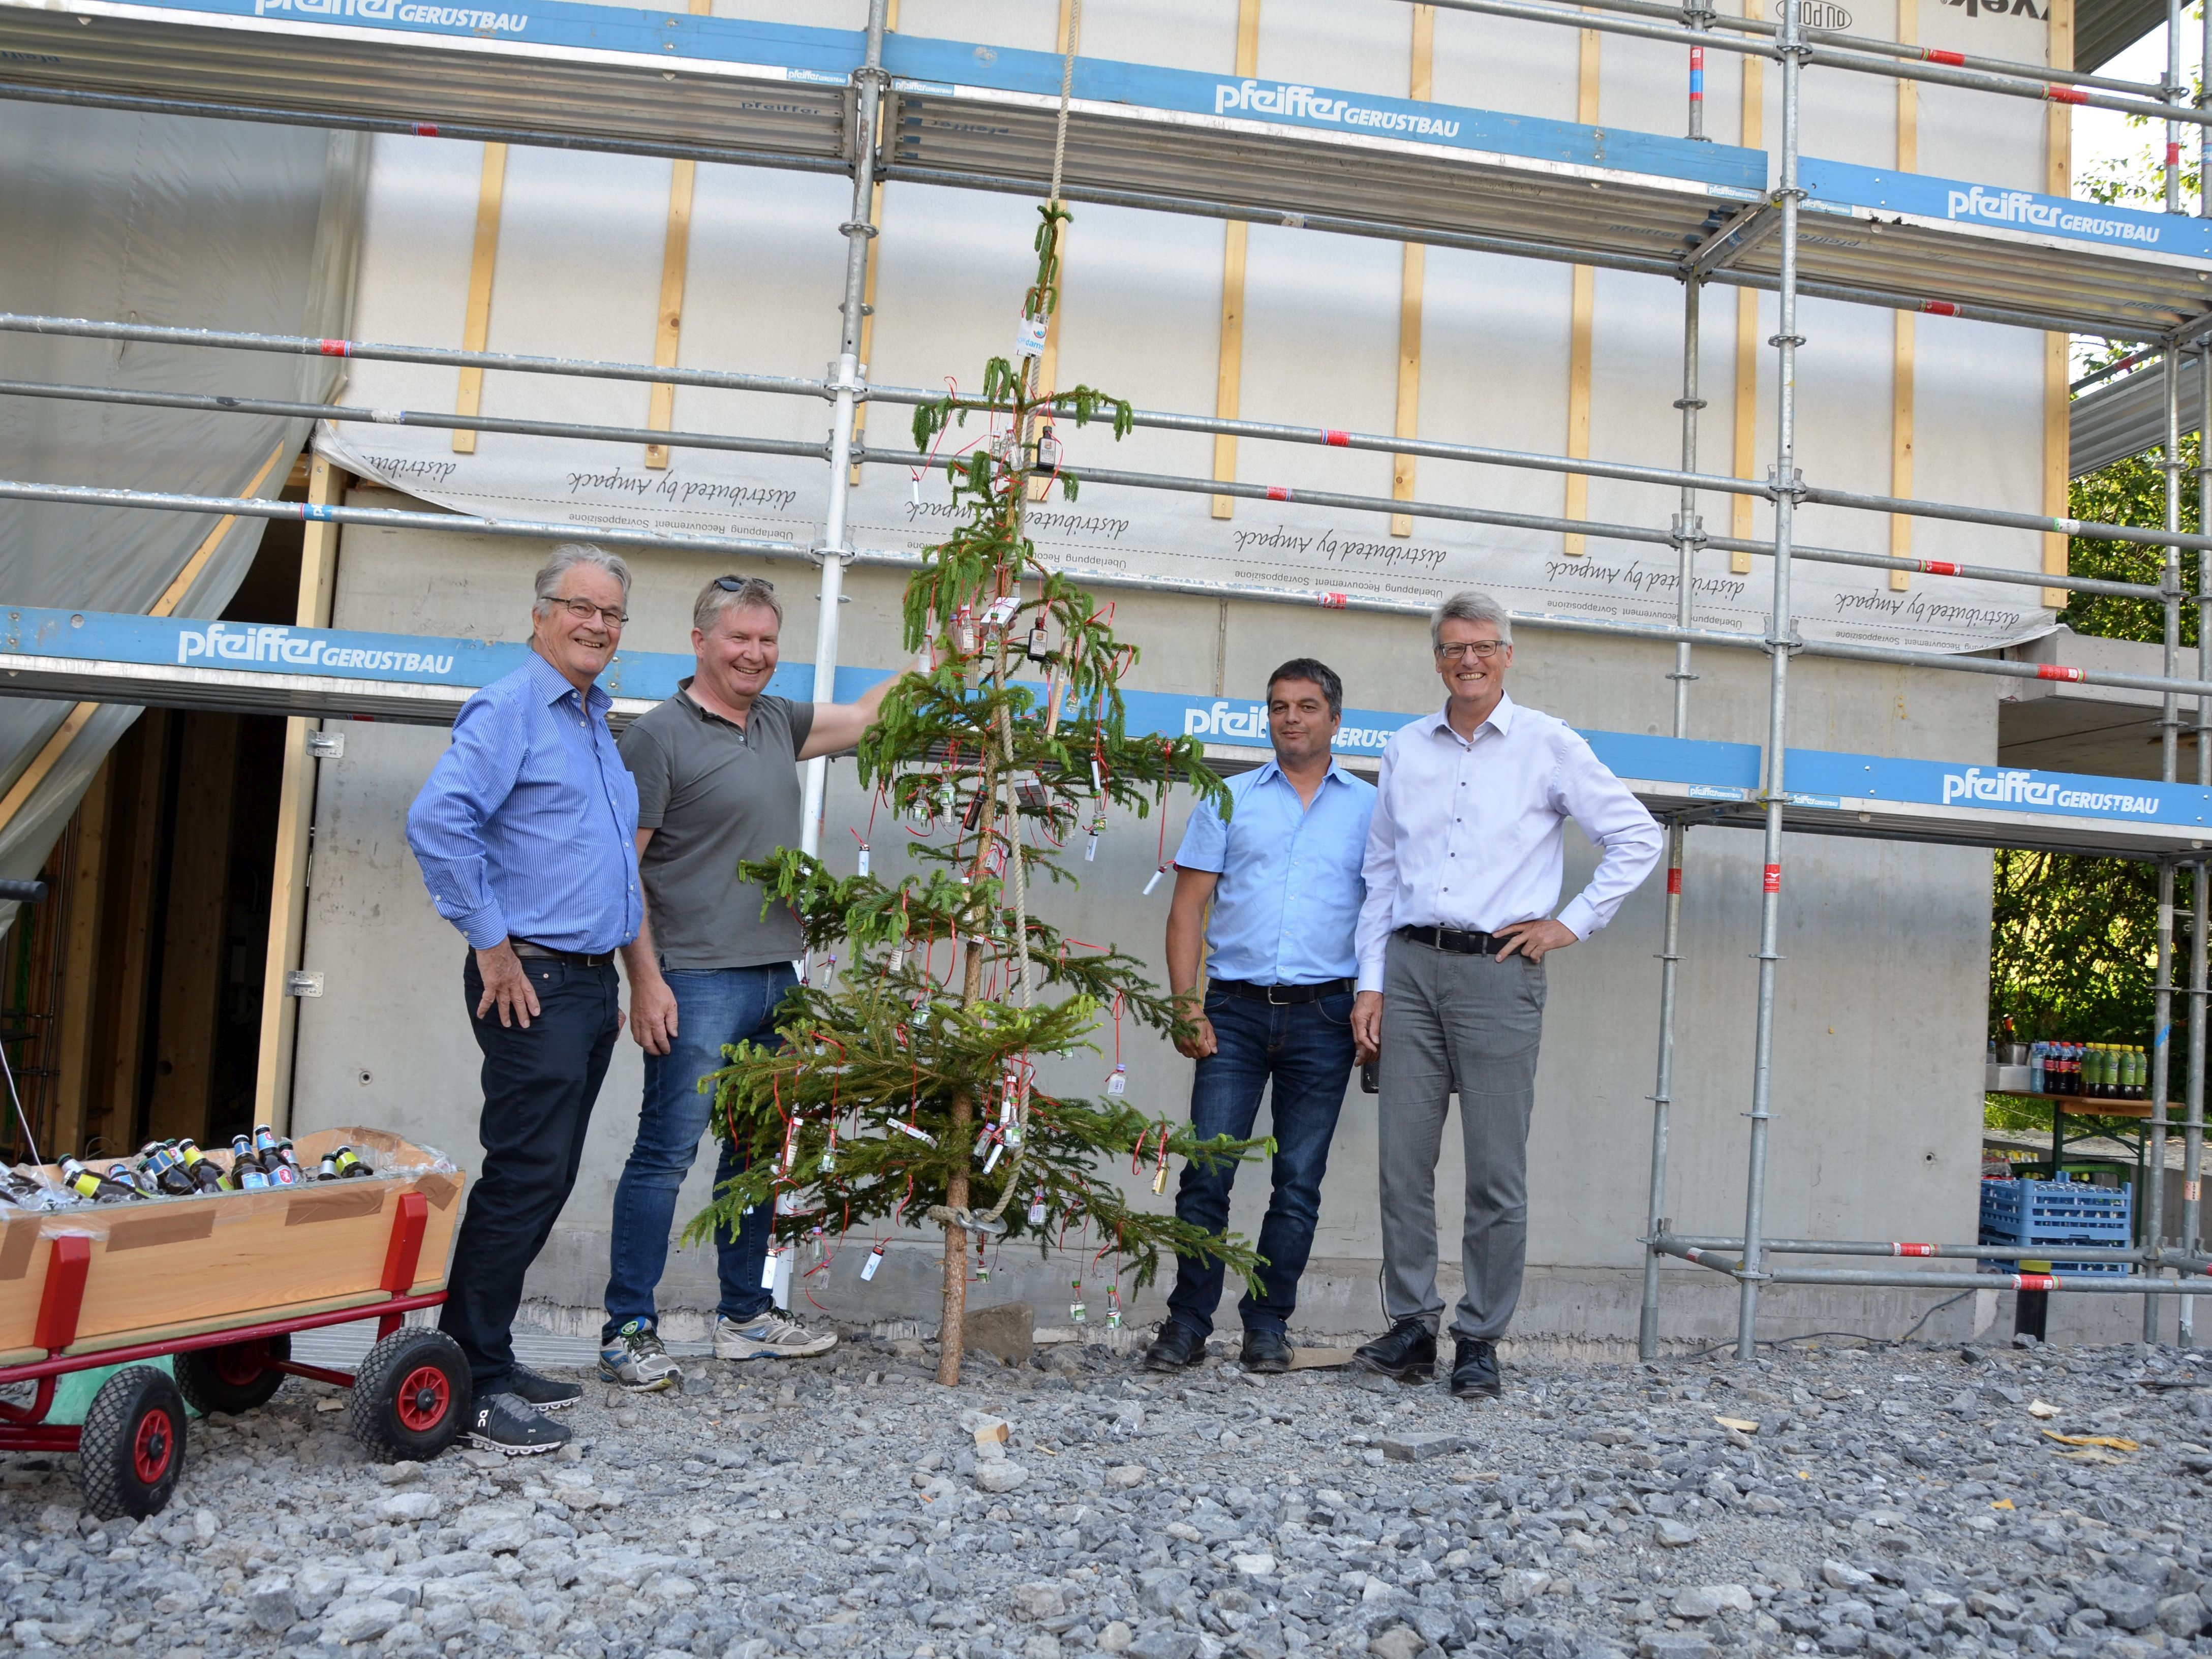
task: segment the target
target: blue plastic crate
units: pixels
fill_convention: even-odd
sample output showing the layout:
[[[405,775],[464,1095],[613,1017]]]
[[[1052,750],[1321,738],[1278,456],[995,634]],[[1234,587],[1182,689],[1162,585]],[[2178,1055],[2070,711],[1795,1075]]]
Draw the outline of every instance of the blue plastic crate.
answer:
[[[2132,1243],[2132,1187],[2107,1188],[2072,1182],[1996,1179],[1982,1182],[1979,1243],[2021,1245],[2028,1259],[2051,1261],[2053,1273],[2124,1276],[2132,1270],[2128,1263],[2106,1261],[2069,1261],[2053,1248],[2069,1244],[2122,1249]],[[2018,1272],[2016,1261],[1983,1262],[1984,1272]]]

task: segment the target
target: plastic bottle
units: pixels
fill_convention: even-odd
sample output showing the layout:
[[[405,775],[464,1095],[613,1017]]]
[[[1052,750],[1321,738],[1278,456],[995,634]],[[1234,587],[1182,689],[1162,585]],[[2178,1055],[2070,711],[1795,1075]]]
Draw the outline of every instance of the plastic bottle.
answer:
[[[2038,1041],[2031,1045],[2029,1062],[2029,1085],[2031,1092],[2039,1095],[2047,1092],[2046,1062],[2050,1046],[2046,1042]]]

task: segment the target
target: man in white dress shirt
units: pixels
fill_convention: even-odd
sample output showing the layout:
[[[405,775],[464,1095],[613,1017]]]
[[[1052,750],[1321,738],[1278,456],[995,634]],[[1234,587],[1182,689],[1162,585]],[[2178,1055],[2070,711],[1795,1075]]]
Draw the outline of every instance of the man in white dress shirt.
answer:
[[[1412,1383],[1432,1377],[1443,1303],[1438,1291],[1434,1175],[1450,1096],[1459,1096],[1467,1184],[1462,1249],[1466,1286],[1455,1316],[1454,1395],[1496,1398],[1502,1390],[1494,1351],[1519,1300],[1526,1246],[1526,1150],[1545,1000],[1544,957],[1601,929],[1658,861],[1662,839],[1656,823],[1573,730],[1554,717],[1516,705],[1503,689],[1513,658],[1509,614],[1490,596],[1468,591],[1451,597],[1431,617],[1432,647],[1448,698],[1442,710],[1399,731],[1384,750],[1363,872],[1366,892],[1358,931],[1354,1036],[1364,1050],[1379,1050],[1378,1153],[1388,1335],[1357,1351],[1363,1367]],[[1563,881],[1564,824],[1570,818],[1602,853],[1589,884],[1553,918]]]

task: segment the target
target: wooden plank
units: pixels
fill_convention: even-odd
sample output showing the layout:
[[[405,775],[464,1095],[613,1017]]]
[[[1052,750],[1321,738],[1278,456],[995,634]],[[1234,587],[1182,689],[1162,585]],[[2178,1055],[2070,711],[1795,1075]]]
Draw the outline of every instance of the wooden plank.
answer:
[[[1737,290],[1734,390],[1732,473],[1739,478],[1758,478],[1756,448],[1758,411],[1758,295],[1753,289]],[[1741,143],[1745,148],[1758,149],[1763,143],[1763,60],[1747,55],[1741,57]],[[1730,520],[1732,538],[1748,539],[1754,534],[1756,501],[1751,497],[1732,497]],[[1730,573],[1743,575],[1751,573],[1753,556],[1738,550],[1730,554]],[[1744,0],[1742,10],[1745,16],[1763,15],[1758,0]]]
[[[97,1352],[133,1342],[174,1338],[236,1324],[372,1304],[386,1295],[379,1287],[399,1194],[414,1189],[432,1199],[411,1294],[441,1286],[458,1217],[459,1175],[427,1170],[333,1187],[321,1185],[58,1212],[42,1218],[27,1273],[0,1284],[0,1352],[29,1346],[53,1237],[64,1233],[91,1236],[94,1252],[73,1352]],[[338,1144],[392,1143],[372,1153],[380,1168],[428,1164],[429,1154],[394,1137],[355,1128],[334,1128],[302,1139],[298,1150],[309,1164]],[[307,1249],[290,1222],[295,1206],[326,1203],[326,1194],[374,1191],[376,1204],[316,1220]],[[129,1232],[153,1222],[180,1235],[157,1249],[128,1249]]]
[[[1230,222],[1225,228],[1216,411],[1217,418],[1231,420],[1239,418],[1242,352],[1248,234],[1243,222]],[[1239,77],[1256,76],[1261,0],[1239,0],[1235,71]],[[1215,435],[1212,477],[1219,482],[1236,478],[1237,440],[1231,435]],[[1211,498],[1212,517],[1223,520],[1233,517],[1234,497],[1217,495]]]
[[[66,903],[68,910],[61,1003],[57,1018],[55,1146],[72,1149],[83,1146],[92,1091],[98,986],[100,969],[108,828],[115,771],[111,757],[102,761],[76,813],[77,840]]]
[[[295,716],[288,719],[283,760],[255,1089],[255,1120],[289,1133],[299,1002],[285,991],[289,972],[304,965],[303,945],[318,763],[307,752],[307,736],[317,722]],[[305,526],[295,620],[302,627],[326,628],[331,621],[340,526],[313,520]],[[349,478],[319,454],[311,468],[307,499],[313,505],[327,505],[341,497]]]
[[[2070,517],[2069,340],[2063,333],[2049,333],[2045,336],[2045,414],[2043,453],[2043,513],[2052,517]],[[2063,198],[2072,195],[2071,106],[2052,104],[2046,112],[2046,193]],[[2047,57],[2051,68],[2073,68],[2075,61],[2075,0],[2051,0],[2047,14]],[[2056,532],[2045,532],[2042,538],[2042,568],[2045,574],[2065,574],[2069,571],[2069,538]],[[2073,595],[2064,588],[2041,589],[2040,604],[2063,611]]]
[[[152,1139],[207,1136],[216,1025],[223,979],[217,969],[223,945],[229,884],[229,843],[235,793],[240,715],[191,711],[184,714],[162,937],[155,1074],[152,1080],[148,1133]]]
[[[696,163],[692,160],[678,158],[672,166],[653,358],[655,367],[672,368],[678,363]],[[650,388],[647,428],[655,430],[672,430],[675,386],[668,382],[654,382]],[[650,469],[665,469],[670,458],[665,445],[653,444],[646,447],[644,465]],[[702,10],[702,0],[693,0],[693,11]]]
[[[1594,268],[1579,265],[1573,267],[1571,313],[1571,344],[1565,454],[1573,459],[1589,458],[1594,312]],[[1580,31],[1577,120],[1589,125],[1598,122],[1601,98],[1601,36],[1595,30]],[[1564,516],[1575,520],[1587,518],[1588,478],[1581,474],[1565,475]],[[1586,556],[1586,538],[1578,533],[1563,536],[1562,552],[1568,558]]]
[[[161,850],[161,807],[167,783],[172,725],[177,717],[171,710],[150,709],[143,714],[124,744],[118,744],[109,900],[105,924],[106,955],[112,973],[101,1038],[109,1060],[94,1110],[88,1111],[115,1153],[135,1148],[142,1078],[143,1033],[154,927],[153,900]]]
[[[461,349],[477,353],[486,349],[507,147],[501,142],[484,144]],[[467,368],[459,370],[455,413],[467,416],[479,412],[483,380],[481,368]],[[455,429],[451,444],[455,453],[474,453],[477,434],[471,429]]]
[[[1894,313],[1893,384],[1893,424],[1891,495],[1902,499],[1912,496],[1916,394],[1914,353],[1917,320],[1910,312]],[[1917,84],[1907,79],[1897,82],[1896,169],[1901,173],[1917,171]],[[1911,556],[1912,531],[1910,516],[1890,514],[1890,553],[1896,557]],[[1916,43],[1918,0],[1899,0],[1895,9],[1897,41]],[[1891,571],[1887,586],[1893,592],[1908,591],[1911,581],[1911,572]]]
[[[1565,453],[1571,458],[1589,457],[1591,376],[1591,348],[1594,315],[1594,268],[1578,265],[1572,271],[1570,375]],[[1565,477],[1565,517],[1577,520],[1587,518],[1588,477],[1571,472]],[[1571,558],[1586,555],[1586,538],[1578,533],[1564,536],[1562,552]]]
[[[1425,281],[1425,246],[1409,242],[1403,249],[1397,393],[1394,435],[1405,439],[1418,436],[1421,353],[1422,305]],[[1408,97],[1415,100],[1428,101],[1432,96],[1435,6],[1417,3],[1413,9]],[[1398,453],[1393,457],[1392,498],[1403,501],[1415,497],[1416,457]],[[1413,532],[1411,515],[1395,514],[1389,519],[1391,535],[1407,538]]]

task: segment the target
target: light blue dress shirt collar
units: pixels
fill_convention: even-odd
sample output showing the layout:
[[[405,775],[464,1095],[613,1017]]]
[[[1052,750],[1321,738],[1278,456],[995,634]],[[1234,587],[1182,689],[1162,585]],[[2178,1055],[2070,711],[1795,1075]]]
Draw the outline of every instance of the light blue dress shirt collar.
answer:
[[[1493,727],[1501,738],[1510,736],[1516,707],[1508,694],[1501,690],[1498,700],[1490,714],[1477,726],[1475,734],[1478,738],[1485,726]],[[1473,738],[1462,738],[1449,722],[1448,702],[1443,708],[1420,722],[1425,732],[1432,736],[1440,732],[1447,734],[1463,744],[1472,744]]]

